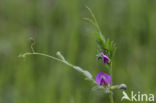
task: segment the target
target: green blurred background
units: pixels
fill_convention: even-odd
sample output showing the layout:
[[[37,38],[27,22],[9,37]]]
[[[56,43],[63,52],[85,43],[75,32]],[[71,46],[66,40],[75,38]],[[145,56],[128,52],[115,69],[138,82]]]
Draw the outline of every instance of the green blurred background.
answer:
[[[97,61],[96,56],[96,43],[94,35],[93,36],[94,29],[90,24],[83,20],[84,17],[89,17],[89,14],[86,8],[87,5],[92,9],[95,14],[104,35],[117,43],[118,48],[113,59],[113,84],[119,84],[124,83],[128,85],[127,93],[133,90],[136,94],[139,90],[142,93],[151,93],[156,94],[156,67],[156,23],[156,0],[0,0],[0,103],[109,103],[108,95],[104,94],[103,91],[94,91],[90,90],[95,86],[89,81],[84,80],[83,75],[63,64],[45,57],[37,56],[30,56],[24,59],[18,58],[18,55],[31,50],[30,49],[30,37],[35,40],[35,51],[46,53],[55,56],[57,51],[61,51],[64,56],[73,64],[77,65],[89,71],[93,74],[94,78],[98,72],[105,71],[102,61]],[[122,91],[116,90],[114,94],[115,103],[120,103],[122,95]]]

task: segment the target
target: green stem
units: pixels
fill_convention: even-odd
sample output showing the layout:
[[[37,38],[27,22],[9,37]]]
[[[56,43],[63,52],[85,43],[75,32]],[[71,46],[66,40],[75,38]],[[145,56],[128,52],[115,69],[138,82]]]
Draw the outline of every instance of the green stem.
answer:
[[[112,92],[109,93],[110,103],[114,103],[113,94]]]
[[[113,94],[112,90],[109,94],[110,102],[110,103],[114,103]],[[112,78],[112,63],[111,61],[110,68],[110,75]],[[112,81],[110,86],[111,88],[112,85]]]
[[[30,53],[32,52],[27,52],[22,55],[19,55],[19,57],[25,57],[29,55],[37,55],[44,56],[49,58],[63,63],[69,66],[70,67],[71,67],[80,72],[84,74],[84,77],[85,75],[88,79],[88,77],[86,74],[86,72],[88,71],[81,69],[81,68],[70,63],[64,59],[64,56],[62,59],[56,58],[56,57],[45,54],[44,53],[34,52]],[[89,78],[89,80],[93,82],[95,84],[97,84],[95,80],[91,78]],[[90,72],[87,73],[88,74]]]
[[[73,68],[74,66],[66,61],[62,60],[57,58],[43,53],[34,52],[30,53],[29,52],[25,53],[22,55],[19,56],[25,57],[29,55],[38,55],[47,57],[52,59],[63,63]]]

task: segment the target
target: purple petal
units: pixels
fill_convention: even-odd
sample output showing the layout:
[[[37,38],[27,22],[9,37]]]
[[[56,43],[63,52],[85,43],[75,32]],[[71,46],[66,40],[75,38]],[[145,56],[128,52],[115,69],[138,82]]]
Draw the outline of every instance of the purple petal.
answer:
[[[104,63],[108,62],[110,60],[108,56],[106,54],[105,56],[103,52],[101,52],[102,59]]]
[[[111,78],[112,80],[111,76],[108,75],[108,74],[101,72],[97,74],[96,79],[97,84],[101,85],[99,86],[105,85],[109,85],[111,82]]]

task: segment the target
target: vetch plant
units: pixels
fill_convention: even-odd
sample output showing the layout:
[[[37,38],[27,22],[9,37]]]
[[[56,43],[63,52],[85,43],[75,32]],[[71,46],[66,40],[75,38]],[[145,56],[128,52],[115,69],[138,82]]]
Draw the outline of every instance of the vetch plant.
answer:
[[[110,99],[110,103],[114,103],[113,96],[113,90],[118,89],[126,90],[127,86],[124,84],[116,85],[112,85],[112,59],[116,49],[116,46],[114,42],[107,39],[103,36],[99,26],[95,17],[93,13],[90,8],[87,7],[88,10],[92,18],[83,18],[88,21],[95,26],[96,30],[95,34],[97,43],[97,58],[102,60],[104,64],[102,65],[107,65],[109,72],[108,74],[102,71],[99,73],[97,73],[96,79],[93,77],[91,73],[86,70],[85,70],[78,66],[76,66],[68,62],[64,57],[59,51],[56,53],[57,57],[52,56],[44,53],[36,52],[33,48],[34,43],[33,42],[31,46],[32,52],[27,52],[21,55],[18,56],[23,57],[25,57],[31,55],[35,55],[44,56],[49,58],[63,63],[67,65],[72,68],[81,73],[85,76],[87,80],[89,80],[96,85],[96,88],[100,88],[102,90],[106,93],[109,94]]]

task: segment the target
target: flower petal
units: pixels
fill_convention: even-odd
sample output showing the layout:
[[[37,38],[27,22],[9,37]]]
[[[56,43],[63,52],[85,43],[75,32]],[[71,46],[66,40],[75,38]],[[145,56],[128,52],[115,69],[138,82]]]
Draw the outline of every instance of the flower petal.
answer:
[[[108,56],[106,54],[105,56],[103,52],[101,52],[102,59],[104,63],[108,62],[110,60]]]
[[[108,75],[108,74],[101,72],[97,74],[96,79],[97,84],[101,86],[104,85],[109,85],[111,82],[111,78],[112,80],[111,76]]]

